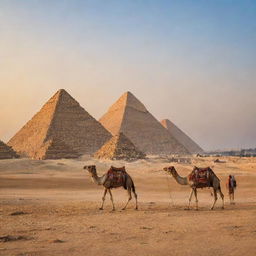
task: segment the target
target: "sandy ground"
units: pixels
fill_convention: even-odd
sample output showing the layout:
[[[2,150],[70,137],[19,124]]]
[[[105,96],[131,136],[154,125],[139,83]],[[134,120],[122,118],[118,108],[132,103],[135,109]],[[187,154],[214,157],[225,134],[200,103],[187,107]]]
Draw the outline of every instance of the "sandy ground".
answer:
[[[0,255],[48,255],[138,255],[142,256],[163,255],[256,255],[256,158],[221,158],[226,163],[213,163],[213,158],[192,158],[192,164],[175,164],[176,168],[181,175],[187,175],[192,169],[193,164],[203,167],[211,166],[222,182],[222,189],[225,196],[225,209],[221,210],[221,201],[217,202],[215,211],[209,210],[213,199],[209,189],[199,190],[199,211],[185,209],[190,191],[189,187],[180,185],[162,171],[163,166],[172,165],[163,159],[155,159],[145,160],[129,163],[107,161],[102,163],[85,157],[80,160],[37,161],[25,159],[0,161]],[[126,190],[116,188],[113,192],[117,210],[112,213],[109,197],[107,199],[104,211],[98,210],[103,192],[103,188],[92,183],[88,174],[82,169],[83,165],[96,163],[100,175],[111,165],[120,166],[125,165],[129,174],[133,177],[139,198],[139,211],[134,211],[134,201],[131,202],[126,211],[120,211],[127,199]],[[229,173],[236,175],[238,186],[236,193],[236,205],[229,205],[225,183]]]

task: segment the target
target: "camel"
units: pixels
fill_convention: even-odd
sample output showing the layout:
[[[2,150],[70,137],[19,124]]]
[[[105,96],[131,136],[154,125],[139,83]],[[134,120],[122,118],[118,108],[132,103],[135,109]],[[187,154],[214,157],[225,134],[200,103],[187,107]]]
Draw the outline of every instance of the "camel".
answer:
[[[195,195],[196,209],[197,211],[198,209],[197,188],[199,188],[212,187],[213,189],[214,201],[212,207],[209,209],[213,210],[216,202],[218,198],[217,197],[217,192],[219,193],[222,199],[222,209],[224,209],[224,196],[221,190],[220,184],[220,180],[219,179],[210,167],[204,168],[202,168],[194,167],[193,171],[186,177],[181,177],[177,172],[174,166],[169,166],[171,167],[165,167],[164,170],[165,171],[173,176],[177,183],[181,184],[182,185],[189,185],[192,189],[190,194],[189,201],[188,209],[190,209],[190,205],[193,193]]]
[[[125,167],[119,168],[118,168],[111,166],[111,167],[103,176],[99,177],[97,174],[96,166],[94,165],[87,165],[89,166],[84,166],[84,169],[88,171],[92,178],[93,182],[97,184],[98,185],[103,185],[105,189],[103,194],[101,208],[100,206],[99,210],[103,210],[105,199],[107,192],[109,192],[111,201],[113,206],[112,211],[115,211],[115,207],[112,194],[111,189],[114,188],[122,187],[127,190],[128,194],[128,200],[126,204],[121,210],[125,210],[128,204],[132,198],[132,193],[130,192],[133,192],[135,199],[136,204],[135,208],[137,211],[138,207],[137,200],[137,195],[135,189],[134,183],[132,179],[128,173],[126,172]],[[119,180],[114,180],[113,176],[110,175],[119,175]]]

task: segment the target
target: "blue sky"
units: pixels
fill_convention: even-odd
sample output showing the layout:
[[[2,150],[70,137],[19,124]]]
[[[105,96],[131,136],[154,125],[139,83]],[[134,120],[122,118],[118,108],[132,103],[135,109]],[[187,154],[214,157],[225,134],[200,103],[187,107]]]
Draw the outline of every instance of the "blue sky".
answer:
[[[110,105],[123,93],[129,90],[143,102],[152,114],[159,119],[169,118],[192,137],[205,149],[256,147],[256,122],[255,113],[256,101],[256,1],[238,0],[149,1],[145,0],[129,1],[44,1],[25,1],[0,0],[0,84],[2,99],[0,103],[0,116],[1,120],[0,139],[6,141],[39,110],[43,103],[59,88],[65,88],[76,98],[85,109],[97,119],[105,113]]]

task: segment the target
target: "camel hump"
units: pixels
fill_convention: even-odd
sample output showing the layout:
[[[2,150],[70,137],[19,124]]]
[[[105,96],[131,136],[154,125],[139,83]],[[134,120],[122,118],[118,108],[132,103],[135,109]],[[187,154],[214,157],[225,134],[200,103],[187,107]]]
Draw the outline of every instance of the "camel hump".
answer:
[[[110,170],[115,171],[126,171],[125,168],[125,166],[117,168],[117,167],[112,166],[111,165]]]
[[[124,166],[120,168],[118,168],[111,166],[107,173],[107,177],[106,180],[109,184],[110,188],[114,188],[122,186],[126,189],[127,189],[126,186],[127,174]]]
[[[200,167],[194,166],[193,171],[197,170],[200,171],[214,171],[209,167],[202,167],[204,168]]]
[[[210,174],[213,173],[212,169],[209,167],[201,168],[195,167],[191,173],[189,177],[189,180],[192,181],[197,184],[201,183],[202,184],[209,184],[210,182]]]

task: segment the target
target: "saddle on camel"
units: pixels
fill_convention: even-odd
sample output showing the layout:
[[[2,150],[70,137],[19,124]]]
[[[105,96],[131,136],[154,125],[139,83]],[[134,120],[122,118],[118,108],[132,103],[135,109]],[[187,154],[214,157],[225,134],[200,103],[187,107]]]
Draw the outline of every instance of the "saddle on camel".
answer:
[[[125,179],[126,181],[126,176],[127,174],[124,166],[120,168],[118,168],[111,166],[109,170],[107,172],[106,179],[104,183],[107,182],[109,183],[109,187],[112,188],[116,188],[122,186],[125,188],[123,189],[127,189]]]
[[[199,168],[195,166],[191,173],[190,174],[188,178],[189,178],[189,181],[192,181],[198,188],[202,187],[202,188],[207,186],[210,187],[213,185],[210,182],[210,178],[209,180],[210,174],[214,173],[210,167],[203,168]]]

